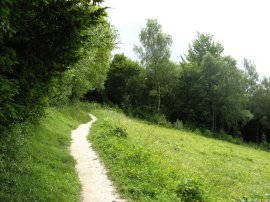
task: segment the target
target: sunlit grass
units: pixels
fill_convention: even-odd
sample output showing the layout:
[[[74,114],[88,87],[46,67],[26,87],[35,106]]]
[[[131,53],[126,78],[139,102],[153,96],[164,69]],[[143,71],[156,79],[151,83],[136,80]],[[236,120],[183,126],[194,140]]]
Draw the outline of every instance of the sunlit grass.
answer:
[[[109,174],[117,185],[120,193],[133,201],[180,201],[180,198],[176,196],[177,183],[184,178],[194,179],[200,182],[201,188],[205,194],[205,200],[210,201],[230,201],[244,196],[249,197],[255,194],[259,196],[263,196],[270,193],[270,153],[243,145],[238,145],[197,135],[191,132],[175,130],[161,127],[137,120],[128,118],[122,114],[110,110],[101,109],[92,111],[97,116],[98,121],[94,124],[90,138],[94,147],[99,153],[109,170]],[[123,139],[113,135],[108,132],[111,126],[119,126],[127,130],[128,137]]]

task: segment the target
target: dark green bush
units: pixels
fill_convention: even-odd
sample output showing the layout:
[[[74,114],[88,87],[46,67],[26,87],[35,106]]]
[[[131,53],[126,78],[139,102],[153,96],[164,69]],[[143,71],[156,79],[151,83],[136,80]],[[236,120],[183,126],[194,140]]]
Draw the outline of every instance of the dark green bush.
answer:
[[[189,178],[185,178],[177,184],[177,186],[176,193],[179,198],[181,198],[182,201],[187,202],[203,202],[204,200],[204,194],[202,190],[201,191],[201,186],[199,182],[195,180]]]
[[[205,129],[202,134],[207,137],[212,137],[213,135],[212,131],[208,130],[210,129]]]

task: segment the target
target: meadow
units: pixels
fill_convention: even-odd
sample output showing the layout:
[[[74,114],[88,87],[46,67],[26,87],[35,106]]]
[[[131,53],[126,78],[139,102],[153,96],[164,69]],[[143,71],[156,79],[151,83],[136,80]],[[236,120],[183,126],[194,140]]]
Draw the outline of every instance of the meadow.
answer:
[[[202,136],[193,132],[166,128],[151,124],[137,119],[129,118],[123,114],[111,109],[103,109],[99,108],[91,112],[99,119],[93,126],[89,139],[93,142],[93,146],[97,151],[108,169],[108,174],[117,186],[118,190],[123,196],[131,201],[257,201],[269,201],[270,187],[270,153],[265,151],[244,145],[239,145]]]

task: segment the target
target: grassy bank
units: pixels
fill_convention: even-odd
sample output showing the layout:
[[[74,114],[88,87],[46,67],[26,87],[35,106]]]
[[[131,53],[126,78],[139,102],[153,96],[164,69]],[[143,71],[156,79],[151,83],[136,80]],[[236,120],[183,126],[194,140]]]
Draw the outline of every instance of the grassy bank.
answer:
[[[97,150],[109,171],[108,173],[115,182],[121,194],[132,201],[221,201],[241,200],[245,201],[245,197],[251,199],[259,199],[259,201],[269,201],[270,188],[269,184],[270,180],[270,153],[242,145],[237,145],[222,141],[200,136],[190,132],[164,128],[137,120],[128,118],[122,114],[114,111],[103,109],[99,109],[91,112],[99,119],[93,126],[90,138],[93,143],[93,147]]]
[[[79,196],[81,187],[75,171],[75,162],[69,153],[70,139],[71,130],[78,126],[81,123],[89,121],[89,117],[87,113],[90,110],[89,105],[81,104],[76,104],[76,105],[59,108],[50,108],[46,110],[46,116],[38,125],[29,125],[25,135],[24,142],[19,151],[16,152],[16,158],[10,162],[1,162],[5,164],[4,169],[0,174],[0,183],[1,187],[0,192],[0,201],[79,201]]]

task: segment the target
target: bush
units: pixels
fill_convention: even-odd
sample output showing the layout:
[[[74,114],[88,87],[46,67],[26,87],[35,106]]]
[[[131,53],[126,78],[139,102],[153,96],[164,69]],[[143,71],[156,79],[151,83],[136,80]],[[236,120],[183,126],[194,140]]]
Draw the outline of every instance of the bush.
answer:
[[[150,121],[162,126],[168,127],[172,127],[172,124],[168,121],[167,120],[165,116],[166,115],[160,114],[155,114],[151,119]]]
[[[111,126],[111,128],[109,130],[109,134],[114,136],[122,138],[126,138],[127,136],[127,130],[122,126]]]
[[[209,137],[213,137],[213,134],[210,130],[206,129],[203,131],[203,135]]]
[[[185,129],[192,131],[197,128],[196,127],[196,125],[192,122],[189,121],[185,122]]]
[[[201,135],[201,133],[200,129],[196,128],[194,131],[195,134],[200,135]]]
[[[219,139],[224,140],[230,139],[228,137],[228,133],[227,135],[223,129],[219,129],[221,130],[219,132],[215,132],[214,136]]]
[[[262,139],[260,144],[260,148],[261,146],[262,148],[267,150],[270,149],[270,146],[267,141],[266,136],[263,132],[262,137]]]
[[[182,181],[177,184],[177,186],[176,193],[179,198],[181,198],[182,201],[187,202],[203,202],[204,200],[204,194],[200,187],[201,186],[198,181],[188,178],[184,178]]]
[[[183,122],[178,119],[177,119],[175,123],[174,121],[174,125],[173,125],[175,129],[182,130],[183,128]]]

